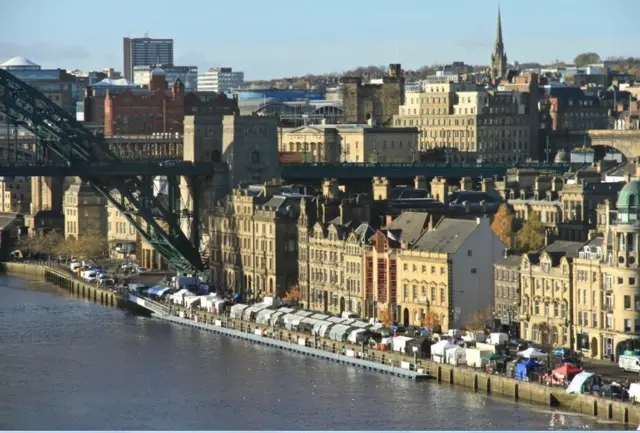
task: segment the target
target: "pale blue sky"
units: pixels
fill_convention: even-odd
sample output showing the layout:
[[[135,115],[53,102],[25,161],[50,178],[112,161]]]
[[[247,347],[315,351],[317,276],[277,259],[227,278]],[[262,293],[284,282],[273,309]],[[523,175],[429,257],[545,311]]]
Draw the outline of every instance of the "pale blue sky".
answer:
[[[202,69],[215,66],[228,66],[245,71],[247,79],[271,78],[309,73],[336,72],[362,65],[380,65],[398,61],[408,68],[416,68],[425,64],[446,63],[459,60],[474,64],[488,64],[495,33],[495,23],[498,1],[488,0],[341,0],[302,1],[298,0],[116,0],[92,2],[85,0],[5,0],[0,13],[3,17],[0,27],[0,61],[18,55],[26,56],[45,67],[89,70],[110,67],[122,71],[122,40],[123,36],[140,37],[147,31],[151,37],[174,38],[175,63],[179,65],[195,65]],[[603,56],[640,56],[640,0],[501,0],[504,40],[509,60],[549,62],[555,59],[570,60],[581,52],[594,51]]]

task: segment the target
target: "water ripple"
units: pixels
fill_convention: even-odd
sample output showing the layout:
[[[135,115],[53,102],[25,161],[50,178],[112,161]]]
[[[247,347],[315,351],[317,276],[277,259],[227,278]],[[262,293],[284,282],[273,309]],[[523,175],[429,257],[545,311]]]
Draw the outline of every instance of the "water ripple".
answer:
[[[530,429],[620,429],[619,425],[597,424],[592,419],[557,413],[432,383],[418,383],[281,351],[129,314],[60,295],[65,293],[42,283],[0,276],[0,429],[55,430],[107,429],[112,430],[216,430],[220,429],[303,430],[343,429],[348,430],[469,429],[504,429],[526,427]]]

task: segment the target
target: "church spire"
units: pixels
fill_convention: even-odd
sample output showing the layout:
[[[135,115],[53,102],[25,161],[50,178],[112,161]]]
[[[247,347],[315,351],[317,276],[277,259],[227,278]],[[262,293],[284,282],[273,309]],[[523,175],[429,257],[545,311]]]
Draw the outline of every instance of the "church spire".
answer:
[[[496,37],[493,50],[491,57],[491,68],[490,73],[492,81],[495,83],[499,81],[507,76],[507,58],[504,46],[502,34],[501,14],[500,7],[498,7],[497,23],[496,30]]]
[[[494,48],[494,53],[501,52],[503,51],[502,27],[501,22],[501,16],[500,7],[498,7],[497,23],[496,36]]]

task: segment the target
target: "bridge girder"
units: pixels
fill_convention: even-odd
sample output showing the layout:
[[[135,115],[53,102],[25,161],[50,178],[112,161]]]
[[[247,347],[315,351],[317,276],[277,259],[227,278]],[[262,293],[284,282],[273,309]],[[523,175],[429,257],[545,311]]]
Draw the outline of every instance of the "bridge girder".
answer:
[[[97,137],[84,127],[72,116],[35,89],[17,78],[7,71],[0,69],[0,109],[14,124],[26,128],[39,138],[38,146],[42,146],[54,153],[71,168],[100,161],[116,165],[120,162],[103,139]],[[204,266],[198,250],[181,231],[179,217],[174,213],[169,211],[137,175],[133,174],[105,177],[97,170],[95,174],[87,174],[81,177],[88,182],[120,211],[139,232],[144,239],[158,251],[161,256],[180,273],[202,273]],[[147,225],[147,231],[141,225],[138,216]],[[110,192],[114,189],[118,191],[119,199]]]

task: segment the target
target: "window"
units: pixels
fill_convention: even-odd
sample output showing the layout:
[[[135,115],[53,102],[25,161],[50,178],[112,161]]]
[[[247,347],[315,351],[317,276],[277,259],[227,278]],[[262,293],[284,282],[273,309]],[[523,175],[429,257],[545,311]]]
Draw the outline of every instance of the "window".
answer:
[[[477,269],[475,268],[471,268],[470,272],[472,273],[470,274],[475,274],[477,273]]]
[[[468,257],[471,257],[472,255],[472,250],[468,250]]]
[[[592,313],[592,326],[593,328],[597,328],[597,313],[593,312],[595,313]]]
[[[435,266],[431,266],[431,274],[434,275],[436,274],[436,270]]]
[[[624,309],[626,310],[630,310],[631,308],[631,297],[627,295],[625,296],[624,297]]]

